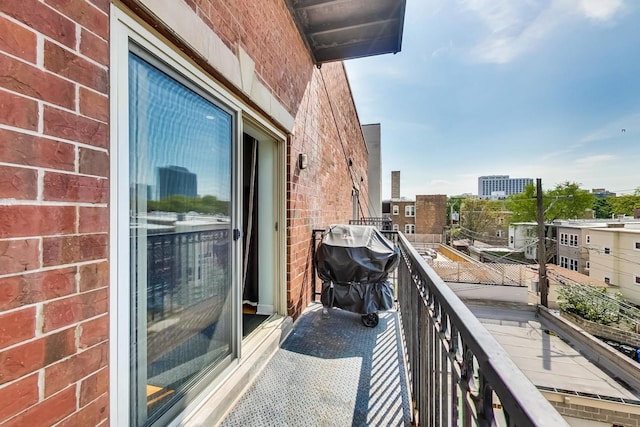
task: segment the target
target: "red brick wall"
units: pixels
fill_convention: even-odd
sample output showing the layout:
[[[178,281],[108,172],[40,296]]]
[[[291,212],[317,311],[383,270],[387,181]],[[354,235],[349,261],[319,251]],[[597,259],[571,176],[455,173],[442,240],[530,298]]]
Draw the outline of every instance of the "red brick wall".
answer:
[[[442,234],[444,228],[447,224],[447,200],[446,195],[416,195],[416,234]]]
[[[289,314],[296,318],[308,304],[311,297],[311,238],[313,229],[323,229],[333,223],[347,223],[352,217],[352,190],[354,186],[360,191],[361,216],[366,216],[368,199],[367,188],[367,164],[368,155],[343,65],[339,63],[329,63],[314,71],[296,116],[294,131],[288,146],[287,185],[287,250],[288,256],[287,275],[288,293],[287,297]],[[300,171],[296,162],[300,152],[308,155],[308,167]]]
[[[292,18],[284,0],[261,0],[258,7],[255,0],[184,0],[222,40],[237,55],[238,45],[243,48],[255,63],[255,72],[287,110],[295,116],[313,71],[312,60]]]
[[[240,45],[255,62],[255,73],[295,119],[293,134],[288,140],[287,153],[287,291],[288,312],[295,318],[310,302],[312,261],[310,255],[312,229],[325,227],[332,223],[347,222],[352,216],[352,187],[360,189],[361,217],[368,212],[367,175],[367,151],[345,72],[341,63],[324,64],[320,70],[315,67],[284,0],[269,0],[261,2],[259,7],[251,0],[236,1],[212,0],[185,0],[188,5],[209,25],[234,53]],[[297,168],[298,153],[307,153],[309,167],[302,171]],[[348,158],[353,163],[348,167]]]
[[[0,2],[0,163],[0,265],[0,425],[43,426],[62,421],[61,425],[96,425],[108,419],[108,205],[108,115],[109,1],[22,0]]]
[[[390,201],[391,209],[391,213],[390,217],[393,225],[398,225],[398,231],[405,233],[405,225],[410,224],[415,224],[416,220],[415,216],[405,216],[406,210],[405,211],[406,206],[415,206],[416,203],[413,201]],[[398,206],[398,215],[393,215],[393,207],[394,205]]]
[[[93,425],[104,424],[108,418],[108,328],[109,134],[109,0],[19,0],[0,2],[0,195],[0,425]],[[320,71],[313,65],[283,0],[266,0],[256,7],[253,1],[184,0],[205,20],[234,52],[239,45],[255,60],[257,76],[295,118],[294,130],[287,142],[287,284],[289,313],[296,317],[310,300],[311,230],[337,222],[346,222],[352,217],[351,194],[353,185],[359,188],[363,212],[367,212],[367,152],[342,63],[325,64]],[[310,167],[302,171],[297,168],[297,155],[307,153]]]

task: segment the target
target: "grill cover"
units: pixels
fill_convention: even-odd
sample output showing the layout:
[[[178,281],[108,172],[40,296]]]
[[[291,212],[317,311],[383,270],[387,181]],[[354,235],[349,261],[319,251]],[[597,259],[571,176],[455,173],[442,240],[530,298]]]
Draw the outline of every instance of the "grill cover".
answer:
[[[387,280],[388,274],[396,268],[399,262],[399,249],[373,226],[347,225],[331,225],[325,233],[316,253],[316,264],[318,275],[323,281],[321,300],[325,306],[333,306],[364,314],[390,309],[393,302],[393,284]]]

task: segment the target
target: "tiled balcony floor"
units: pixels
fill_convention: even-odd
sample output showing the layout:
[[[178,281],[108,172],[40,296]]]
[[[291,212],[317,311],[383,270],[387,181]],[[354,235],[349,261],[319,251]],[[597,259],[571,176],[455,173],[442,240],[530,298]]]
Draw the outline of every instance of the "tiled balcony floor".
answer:
[[[376,328],[368,328],[363,325],[359,314],[333,309],[328,316],[323,316],[321,304],[312,304],[296,322],[291,333],[251,386],[221,423],[223,427],[242,426],[404,426],[410,424],[410,402],[402,353],[401,331],[398,313],[394,311],[380,312],[380,321]]]

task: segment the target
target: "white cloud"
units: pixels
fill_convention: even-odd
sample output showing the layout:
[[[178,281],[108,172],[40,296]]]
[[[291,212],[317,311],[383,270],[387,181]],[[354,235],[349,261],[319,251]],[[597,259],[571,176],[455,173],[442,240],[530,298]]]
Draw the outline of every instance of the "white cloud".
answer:
[[[611,19],[616,12],[623,6],[623,0],[581,0],[580,6],[585,16],[591,19],[603,21]]]
[[[602,163],[615,160],[616,156],[608,154],[601,154],[599,155],[593,155],[580,158],[576,159],[575,163],[582,166],[592,167],[593,166],[602,165]]]
[[[432,52],[431,56],[433,57],[431,58],[436,58],[440,56],[444,56],[449,54],[454,49],[453,42],[452,40],[449,40],[449,43],[445,45],[440,47]]]
[[[534,50],[549,40],[557,29],[567,25],[573,21],[586,18],[590,20],[601,21],[608,21],[622,8],[624,0],[551,0],[543,4],[538,1],[527,1],[515,2],[508,0],[460,0],[463,9],[474,14],[483,25],[486,33],[485,37],[470,50],[470,57],[473,61],[493,63],[507,63],[530,51]]]

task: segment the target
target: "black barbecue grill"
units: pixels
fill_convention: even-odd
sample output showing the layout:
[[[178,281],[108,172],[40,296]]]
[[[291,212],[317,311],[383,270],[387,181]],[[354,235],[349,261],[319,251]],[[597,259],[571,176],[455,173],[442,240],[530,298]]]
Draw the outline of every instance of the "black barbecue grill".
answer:
[[[396,268],[399,262],[400,254],[396,245],[387,239],[374,226],[350,225],[337,224],[329,227],[323,234],[322,240],[318,247],[315,260],[317,272],[322,281],[321,301],[325,308],[335,307],[361,314],[362,321],[365,326],[374,327],[379,323],[378,311],[391,309],[394,301],[393,283],[388,280],[388,274]]]

